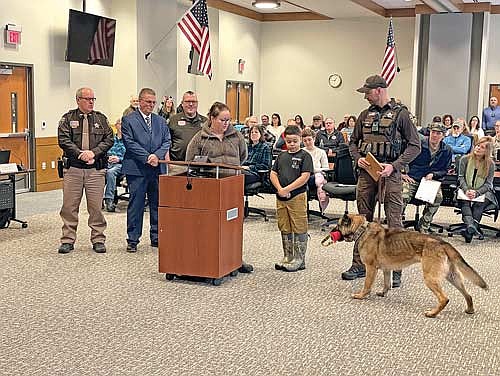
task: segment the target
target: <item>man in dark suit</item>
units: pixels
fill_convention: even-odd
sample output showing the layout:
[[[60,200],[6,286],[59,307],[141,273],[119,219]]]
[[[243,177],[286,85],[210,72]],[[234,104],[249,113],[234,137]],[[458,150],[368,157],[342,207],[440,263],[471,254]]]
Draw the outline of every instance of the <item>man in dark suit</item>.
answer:
[[[163,117],[153,113],[156,102],[156,94],[152,89],[144,88],[139,92],[139,110],[133,112],[122,119],[122,137],[126,150],[122,164],[122,171],[126,176],[130,194],[129,204],[127,210],[127,251],[135,253],[142,233],[144,207],[147,193],[150,212],[150,236],[151,246],[158,247],[158,177],[160,173],[159,160],[165,159],[170,147],[170,132]]]

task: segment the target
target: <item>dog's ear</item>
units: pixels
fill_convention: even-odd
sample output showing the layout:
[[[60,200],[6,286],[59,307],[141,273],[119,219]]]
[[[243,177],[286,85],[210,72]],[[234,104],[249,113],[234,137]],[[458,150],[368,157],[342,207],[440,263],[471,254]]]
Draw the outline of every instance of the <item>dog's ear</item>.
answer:
[[[346,214],[344,214],[344,216],[342,218],[342,224],[346,226],[350,226],[351,224],[351,220],[352,222],[351,217]]]

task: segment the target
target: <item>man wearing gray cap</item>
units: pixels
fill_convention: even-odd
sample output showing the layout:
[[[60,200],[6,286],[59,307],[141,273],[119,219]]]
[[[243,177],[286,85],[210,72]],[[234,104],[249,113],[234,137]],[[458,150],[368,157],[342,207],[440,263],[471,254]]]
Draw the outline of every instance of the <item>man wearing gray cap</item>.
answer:
[[[443,142],[443,140],[446,129],[443,124],[435,122],[429,126],[429,137],[421,138],[421,153],[410,163],[408,173],[402,175],[403,183],[403,190],[402,194],[404,207],[408,204],[415,195],[422,179],[441,181],[447,173],[452,161],[452,151],[450,147]],[[426,203],[418,227],[420,232],[427,233],[431,232],[430,226],[433,218],[439,207],[443,199],[441,190],[440,188],[433,203]]]
[[[413,161],[420,152],[420,142],[416,128],[411,120],[409,112],[406,107],[391,100],[388,94],[386,80],[380,76],[375,75],[367,78],[365,84],[356,91],[364,94],[364,98],[370,103],[370,107],[360,113],[355,126],[350,140],[349,149],[359,170],[357,189],[357,202],[358,212],[365,215],[368,221],[373,221],[377,194],[383,195],[384,208],[389,227],[396,228],[402,228],[402,188],[401,171]],[[354,243],[352,267],[342,274],[342,279],[350,280],[365,277],[365,268],[360,257],[357,243]],[[366,169],[370,166],[365,157],[369,151],[382,163],[383,169],[379,174],[382,181],[380,193],[378,183],[370,177]],[[399,287],[401,282],[401,271],[394,271],[392,286]]]

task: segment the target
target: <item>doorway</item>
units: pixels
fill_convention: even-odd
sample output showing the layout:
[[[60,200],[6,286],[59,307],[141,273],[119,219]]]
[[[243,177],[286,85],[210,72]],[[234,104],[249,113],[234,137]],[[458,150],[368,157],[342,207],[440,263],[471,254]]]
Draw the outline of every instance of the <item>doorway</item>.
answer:
[[[489,90],[488,105],[489,103],[489,98],[493,97],[493,96],[500,100],[500,84],[490,84],[489,86]]]
[[[33,165],[34,157],[33,127],[32,66],[7,63],[0,63],[0,148],[11,150],[10,158],[10,162],[21,166],[27,170]],[[31,173],[24,175],[20,175],[16,180],[16,192],[23,192],[32,190],[33,186],[33,177]]]
[[[226,81],[226,103],[229,108],[232,115],[232,121],[241,125],[247,117],[253,114],[253,82]]]

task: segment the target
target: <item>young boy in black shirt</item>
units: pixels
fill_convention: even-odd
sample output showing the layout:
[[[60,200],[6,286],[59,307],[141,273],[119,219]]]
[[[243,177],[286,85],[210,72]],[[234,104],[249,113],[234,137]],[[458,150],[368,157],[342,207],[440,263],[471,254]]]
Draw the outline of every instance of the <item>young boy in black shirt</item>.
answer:
[[[286,128],[284,133],[287,150],[279,154],[272,168],[270,179],[277,191],[277,212],[278,226],[281,233],[284,255],[282,262],[275,265],[276,270],[292,272],[305,269],[305,258],[308,237],[307,204],[307,196],[306,192],[308,179],[313,172],[313,162],[310,154],[300,148],[301,142],[301,129],[294,124]]]

